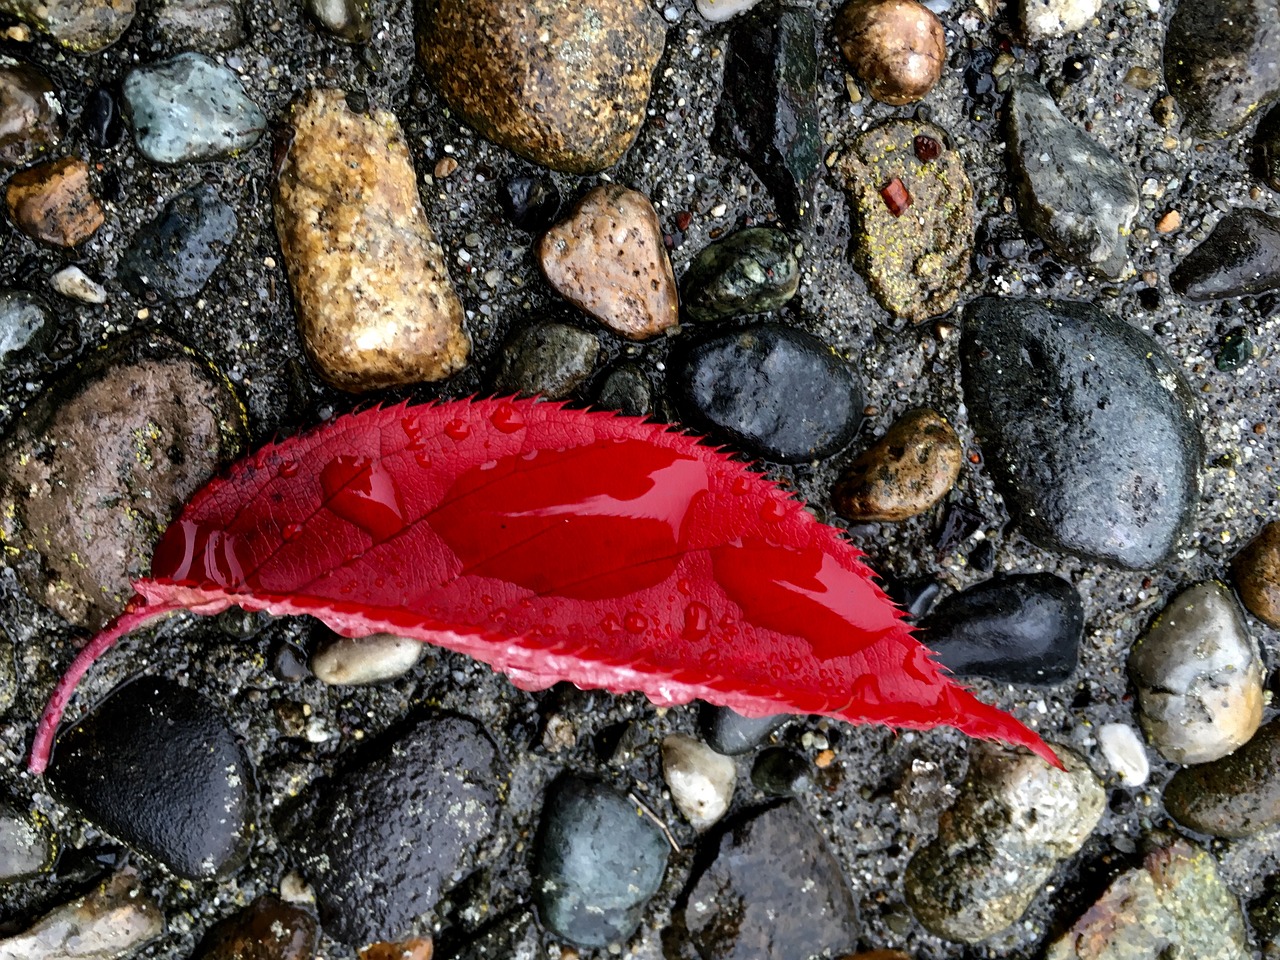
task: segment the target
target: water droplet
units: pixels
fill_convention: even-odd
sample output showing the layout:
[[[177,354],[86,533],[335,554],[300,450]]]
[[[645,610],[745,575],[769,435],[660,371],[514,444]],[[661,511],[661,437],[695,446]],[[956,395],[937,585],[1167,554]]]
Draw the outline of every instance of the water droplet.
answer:
[[[422,426],[419,418],[415,417],[406,417],[401,420],[401,425],[406,435],[408,441],[407,448],[410,450],[417,450],[422,448],[425,444],[422,434]]]
[[[414,459],[419,466],[424,469],[429,469],[434,465],[431,457],[426,451],[420,451],[415,454]]]
[[[378,542],[385,541],[405,528],[399,491],[392,477],[381,464],[366,457],[340,456],[329,462],[321,471],[320,480],[328,508],[339,516],[364,530]]]
[[[460,418],[454,418],[444,425],[444,432],[446,436],[455,441],[462,441],[469,437],[471,433],[471,429],[470,425]]]
[[[243,547],[235,536],[220,529],[212,528],[190,520],[180,520],[169,527],[154,552],[152,564],[152,577],[202,585],[211,583],[224,588],[240,587],[245,584]]]
[[[751,489],[751,483],[748,477],[739,474],[732,482],[730,490],[736,495],[745,495]]]
[[[648,619],[641,613],[637,611],[631,611],[625,616],[624,623],[626,630],[635,634],[643,633],[648,628]]]
[[[514,433],[524,428],[526,424],[522,413],[511,403],[507,401],[502,401],[491,416],[490,419],[496,429],[503,433]]]
[[[777,523],[786,517],[789,511],[787,505],[782,501],[770,498],[761,506],[760,515],[765,522],[772,523]]]
[[[294,539],[302,533],[304,529],[304,525],[297,522],[292,522],[284,525],[282,529],[282,536],[286,541]]]
[[[684,623],[681,635],[683,639],[690,641],[702,639],[710,632],[712,613],[708,606],[694,600],[686,606],[684,612]]]
[[[622,623],[616,614],[610,613],[601,621],[601,628],[607,636],[616,636],[623,631]]]
[[[278,469],[278,476],[282,478],[289,478],[294,476],[299,472],[300,466],[296,460],[285,460],[280,465]]]
[[[683,596],[690,596],[693,592],[693,583],[687,578],[680,578],[677,582],[677,589]]]

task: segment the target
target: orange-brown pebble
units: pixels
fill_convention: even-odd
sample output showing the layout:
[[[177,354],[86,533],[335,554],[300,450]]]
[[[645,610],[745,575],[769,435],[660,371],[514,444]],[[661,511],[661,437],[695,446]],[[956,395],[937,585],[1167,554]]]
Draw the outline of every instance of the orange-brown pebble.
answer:
[[[1271,522],[1264,526],[1257,536],[1249,542],[1233,561],[1232,567],[1237,590],[1244,605],[1254,615],[1272,627],[1280,627],[1280,522]]]
[[[916,515],[932,507],[951,489],[959,475],[963,457],[962,446],[953,428],[935,411],[922,408],[909,412],[896,422],[882,438],[858,457],[838,481],[833,492],[833,504],[842,516],[855,521],[899,521]]]
[[[83,161],[75,158],[64,158],[31,167],[14,174],[6,189],[6,202],[9,214],[16,226],[25,234],[33,239],[58,247],[69,248],[87,241],[104,223],[104,213],[91,188],[88,167]]]
[[[446,156],[438,160],[433,170],[434,176],[438,179],[444,179],[449,177],[457,170],[459,165],[457,160],[450,156]]]
[[[833,28],[835,40],[854,73],[866,84],[872,97],[887,104],[900,105],[917,101],[926,96],[940,78],[946,61],[945,32],[938,17],[916,0],[850,0],[837,16]]]
[[[394,114],[379,110],[364,113],[350,110],[342,90],[317,89],[304,94],[294,105],[290,120],[292,137],[282,161],[275,191],[275,221],[295,301],[303,342],[320,375],[333,386],[355,392],[443,379],[466,366],[470,348],[460,302],[450,283],[442,250],[423,210],[405,137]]]
[[[429,938],[413,938],[399,942],[378,942],[365,947],[359,953],[359,960],[431,960],[433,953],[433,941]]]
[[[814,765],[820,769],[825,769],[831,766],[835,759],[835,751],[831,749],[824,749],[817,754],[814,759]]]
[[[1156,222],[1156,231],[1161,234],[1168,234],[1180,229],[1182,222],[1181,213],[1175,209],[1167,212]]]
[[[547,281],[565,298],[616,333],[634,340],[646,339],[678,323],[678,301],[674,273],[663,243],[661,226],[653,205],[643,193],[610,183],[589,190],[567,218],[548,231],[538,243],[538,259]]]

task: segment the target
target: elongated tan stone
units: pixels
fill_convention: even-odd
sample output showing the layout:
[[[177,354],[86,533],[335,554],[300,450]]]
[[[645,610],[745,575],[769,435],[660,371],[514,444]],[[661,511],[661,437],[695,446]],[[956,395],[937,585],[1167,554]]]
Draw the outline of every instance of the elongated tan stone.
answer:
[[[448,277],[443,254],[421,204],[408,148],[398,120],[389,112],[358,113],[350,109],[341,90],[319,89],[305,93],[293,107],[289,142],[282,158],[275,191],[275,221],[294,297],[303,341],[322,377],[333,386],[355,392],[443,379],[465,366],[471,345],[462,325],[463,309]]]

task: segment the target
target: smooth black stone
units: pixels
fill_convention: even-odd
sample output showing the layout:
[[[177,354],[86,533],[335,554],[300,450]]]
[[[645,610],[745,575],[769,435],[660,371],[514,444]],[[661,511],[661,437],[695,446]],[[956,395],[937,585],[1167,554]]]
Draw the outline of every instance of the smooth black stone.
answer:
[[[314,789],[299,841],[304,871],[314,884],[324,932],[345,943],[360,945],[377,940],[396,940],[414,933],[420,918],[434,908],[441,896],[474,868],[481,847],[494,830],[499,814],[499,772],[495,747],[478,724],[464,717],[443,716],[427,718],[388,744],[375,745],[373,757]]]
[[[561,205],[561,195],[554,182],[547,178],[524,175],[519,175],[511,178],[498,187],[498,201],[505,215],[519,229],[535,233],[548,229],[555,221]]]
[[[158,860],[179,876],[200,880],[228,874],[242,862],[250,842],[255,801],[252,775],[244,752],[219,710],[207,698],[167,678],[143,678],[121,687],[77,725],[59,737],[48,776],[63,797],[105,831]]]
[[[966,307],[961,345],[963,386],[972,424],[983,445],[986,464],[1023,532],[1042,546],[1133,569],[1152,569],[1172,554],[1192,524],[1204,451],[1194,397],[1177,367],[1151,337],[1083,302],[980,298]]]
[[[1063,79],[1068,83],[1076,83],[1088,77],[1094,68],[1095,62],[1093,57],[1087,54],[1078,56],[1074,55],[1067,57],[1063,65]]]
[[[1263,293],[1280,288],[1280,219],[1254,209],[1242,208],[1225,214],[1207,238],[1187,255],[1171,274],[1170,281],[1174,290],[1193,301],[1233,298]]]
[[[773,732],[789,719],[789,715],[779,714],[756,718],[747,718],[729,708],[703,704],[700,716],[700,724],[704,739],[715,751],[724,755],[733,756],[747,753],[766,741]]]
[[[1057,684],[1069,679],[1077,667],[1084,626],[1084,607],[1079,593],[1070,582],[1049,573],[1003,576],[979,584],[943,600],[922,623],[921,641],[937,653],[937,659],[958,677],[979,676],[1014,684]]]
[[[584,947],[602,947],[625,941],[638,928],[645,906],[661,884],[670,851],[665,835],[648,819],[637,815],[635,803],[605,784],[569,775],[552,786],[545,806],[534,869],[534,891],[543,923],[558,936]]]
[[[119,104],[116,98],[109,90],[100,87],[91,91],[87,96],[82,117],[82,122],[87,140],[93,146],[105,149],[115,146],[120,140],[123,130],[123,123]]]
[[[808,760],[794,751],[783,747],[771,747],[761,751],[752,767],[751,778],[753,785],[767,795],[774,797],[796,796],[804,792],[812,782],[812,769]]]
[[[734,154],[745,160],[774,197],[781,218],[795,224],[811,202],[820,164],[817,33],[809,8],[786,6],[780,9],[759,7],[732,21],[714,142],[721,153]]]
[[[746,452],[784,463],[799,463],[827,456],[850,442],[862,420],[863,398],[853,370],[813,336],[779,324],[761,324],[696,344],[671,365],[672,386],[687,420],[739,444]]]
[[[1280,191],[1280,106],[1270,110],[1259,123],[1254,138],[1254,160],[1257,174],[1271,189]]]
[[[597,405],[602,408],[617,411],[629,416],[647,416],[653,412],[652,389],[648,377],[639,367],[629,364],[623,364],[606,374],[597,396]]]
[[[119,274],[122,283],[133,293],[140,296],[152,291],[167,299],[183,299],[198,294],[224,259],[239,225],[234,209],[221,200],[212,186],[199,184],[173,197],[169,202],[160,217],[141,227],[121,260]]]

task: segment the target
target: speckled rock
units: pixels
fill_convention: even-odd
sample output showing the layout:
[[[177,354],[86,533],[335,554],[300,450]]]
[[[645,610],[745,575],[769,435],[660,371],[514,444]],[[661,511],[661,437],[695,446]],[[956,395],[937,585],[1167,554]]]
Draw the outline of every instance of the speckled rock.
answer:
[[[1234,209],[1221,218],[1207,238],[1187,255],[1172,272],[1170,282],[1175,291],[1194,301],[1234,298],[1262,293],[1280,288],[1280,220],[1257,209]]]
[[[848,443],[862,421],[862,395],[853,370],[814,337],[781,324],[760,324],[697,343],[670,363],[672,389],[687,420],[719,437],[730,439],[748,452],[787,464],[823,458]]]
[[[808,816],[796,802],[786,802],[736,818],[710,841],[711,860],[694,878],[676,911],[676,927],[693,942],[701,960],[791,960],[848,951],[857,941],[859,930],[857,910],[839,864]]]
[[[159,217],[140,227],[121,259],[116,272],[120,280],[134,295],[143,296],[150,290],[167,300],[189,298],[199,293],[225,258],[238,228],[238,219],[234,208],[223,201],[212,186],[201,183],[180,193],[168,201]]]
[[[237,0],[163,0],[153,12],[152,29],[157,39],[171,47],[218,51],[231,49],[240,45],[245,39],[244,13]]]
[[[1184,2],[1178,3],[1167,28],[1163,60],[1166,84],[1183,112],[1185,125],[1197,136],[1205,139],[1229,136],[1243,128],[1255,112],[1280,96],[1280,57],[1275,56],[1280,39],[1280,10],[1272,0],[1215,0],[1211,3]]]
[[[49,78],[34,66],[5,57],[0,57],[0,166],[19,167],[56,145],[64,134],[64,118],[61,103]]]
[[[204,937],[192,960],[314,960],[318,937],[317,921],[309,912],[272,896],[262,896],[246,907],[212,927]]]
[[[104,223],[105,215],[90,185],[88,166],[79,158],[63,158],[21,170],[11,177],[6,188],[5,199],[9,216],[22,232],[33,239],[56,247],[70,248],[88,240]]]
[[[372,35],[371,0],[305,0],[305,6],[309,15],[332,36],[349,43],[364,43],[369,41]]]
[[[268,123],[260,108],[248,98],[235,72],[202,54],[190,52],[156,64],[134,68],[125,78],[122,87],[123,100],[140,153],[158,165],[218,159],[245,150],[257,142]]]
[[[388,112],[357,113],[349,108],[342,90],[312,90],[295,103],[291,119],[293,136],[280,168],[275,191],[275,222],[292,288],[304,343],[320,375],[333,386],[354,392],[442,379],[460,370],[467,362],[471,344],[462,325],[463,309],[449,281],[442,250],[422,208],[407,142],[396,118]]]
[[[881,306],[895,317],[917,322],[942,314],[956,306],[960,288],[968,278],[974,235],[973,191],[960,154],[947,146],[948,134],[932,124],[895,119],[863,133],[843,155],[837,167],[849,196],[855,228],[853,243],[854,262]],[[911,204],[904,210],[892,204],[886,192],[897,180]],[[933,146],[917,151],[917,138],[926,138]]]
[[[1011,926],[1024,914],[1060,861],[1077,853],[1105,812],[1106,793],[1083,759],[1058,744],[1053,748],[1067,769],[1061,772],[1031,754],[986,742],[971,745],[969,770],[953,806],[942,815],[937,837],[915,853],[907,868],[903,884],[907,902],[922,924],[940,937],[974,944]]]
[[[917,409],[908,412],[892,425],[885,435],[860,455],[841,476],[832,492],[832,502],[841,515],[853,521],[898,521],[917,515],[931,508],[949,492],[958,478],[963,460],[963,450],[956,432],[937,411]]]
[[[35,811],[22,812],[9,803],[0,801],[0,888],[5,884],[37,876],[52,868],[57,850],[54,835],[46,818]]]
[[[310,662],[310,668],[316,678],[327,684],[356,686],[382,683],[405,675],[422,660],[426,645],[420,641],[391,634],[375,634],[369,636],[353,638],[335,636],[316,651]]]
[[[784,231],[768,228],[748,228],[710,245],[698,253],[682,279],[682,297],[685,314],[693,320],[706,321],[777,310],[795,295],[799,282],[799,265],[795,253],[795,243]]]
[[[697,829],[703,830],[715,823],[726,813],[732,800],[736,779],[736,767],[733,761],[693,738],[683,734],[672,734],[663,739],[662,746],[663,775],[670,791],[673,803],[689,823]]]
[[[647,416],[653,411],[652,386],[645,372],[637,366],[623,363],[605,375],[597,396],[597,406],[606,409],[616,410],[630,416]]]
[[[567,398],[588,380],[600,359],[601,347],[596,337],[576,327],[556,322],[544,322],[525,327],[516,332],[504,349],[501,368],[495,381],[495,390],[501,393],[538,394],[548,399],[557,400]]]
[[[938,16],[917,0],[848,0],[832,24],[833,37],[856,77],[864,83],[872,98],[891,105],[903,105],[923,99],[940,79],[947,57],[945,30]]]
[[[72,264],[54,273],[50,278],[50,287],[60,295],[83,303],[102,304],[108,300],[105,288],[76,265]]]
[[[23,932],[0,940],[0,960],[116,960],[133,955],[165,931],[165,918],[162,910],[138,878],[134,870],[126,867],[84,897],[56,907]]]
[[[767,797],[797,797],[812,787],[814,767],[806,757],[791,749],[780,747],[766,747],[758,753],[752,766],[751,783]]]
[[[0,12],[17,18],[51,37],[66,48],[78,53],[93,53],[110,46],[126,31],[133,19],[135,11],[135,0],[0,0]]]
[[[1128,671],[1137,693],[1140,721],[1150,743],[1163,757],[1180,764],[1202,763],[1223,757],[1248,741],[1261,724],[1264,674],[1257,640],[1249,635],[1234,597],[1223,584],[1209,580],[1189,588],[1172,600],[1133,646],[1128,657]]]
[[[1066,118],[1048,91],[1029,77],[1021,74],[1013,79],[1008,109],[1010,166],[1019,194],[1019,209],[1025,221],[1062,259],[1111,277],[1119,277],[1126,268],[1128,257],[1127,237],[1139,207],[1138,185],[1131,170]]]
[[[240,865],[252,840],[255,797],[248,759],[218,708],[203,696],[166,678],[143,678],[124,685],[75,726],[59,735],[49,777],[60,794],[102,829],[165,864],[171,871],[191,880],[227,876]]]
[[[575,173],[596,172],[617,162],[633,142],[645,118],[652,73],[663,50],[665,27],[661,17],[643,0],[437,0],[430,2],[417,3],[419,58],[425,72],[446,103],[479,132],[500,145],[551,169]]]
[[[1173,818],[1185,826],[1200,833],[1231,838],[1251,836],[1280,822],[1280,720],[1274,720],[1260,727],[1250,740],[1234,752],[1215,761],[1179,770],[1166,786],[1163,797],[1165,807]]]
[[[1252,956],[1240,904],[1220,874],[1212,855],[1189,841],[1164,835],[1155,835],[1153,850],[1146,855],[1142,866],[1122,874],[1076,924],[1049,946],[1044,960],[1155,960],[1176,955],[1201,960],[1245,960]]]
[[[583,947],[602,947],[626,941],[638,927],[646,905],[661,884],[669,854],[668,842],[654,823],[639,815],[635,803],[607,785],[571,776],[554,784],[543,810],[543,821],[534,862],[534,893],[543,923],[556,935]]]
[[[1102,6],[1102,0],[1019,0],[1019,19],[1026,37],[1033,41],[1053,38],[1081,31],[1099,12]]]
[[[986,462],[1023,533],[1041,545],[1134,569],[1152,568],[1171,555],[1190,526],[1199,496],[1199,474],[1203,453],[1195,399],[1177,367],[1149,336],[1085,303],[981,298],[966,306],[961,346],[963,386],[974,430],[984,448]]]
[[[678,307],[675,277],[663,243],[657,212],[645,194],[612,183],[592,188],[578,203],[569,216],[546,233],[537,244],[537,257],[544,276],[558,293],[616,333],[634,340],[646,339],[678,323]]]
[[[495,747],[477,724],[466,718],[446,715],[424,719],[391,743],[375,745],[373,757],[314,789],[299,841],[304,871],[314,882],[324,931],[342,942],[357,945],[411,935],[445,892],[466,877],[485,856],[485,846],[497,824],[499,771]]]
[[[1264,526],[1236,557],[1232,564],[1234,579],[1241,600],[1248,611],[1270,626],[1280,628],[1280,522],[1271,522]]]
[[[201,359],[163,338],[130,341],[72,371],[29,408],[0,445],[0,537],[21,583],[36,599],[75,624],[97,629],[134,594],[130,582],[148,573],[152,548],[180,506],[240,449],[245,432],[243,414],[227,383]]]
[[[756,718],[745,717],[729,708],[704,705],[700,715],[701,730],[709,745],[718,752],[730,756],[746,754],[767,740],[769,736],[789,719],[789,715],[780,714]]]
[[[37,349],[51,337],[53,324],[50,313],[44,302],[36,294],[20,290],[2,290],[0,294],[0,363],[7,362],[25,351]]]

